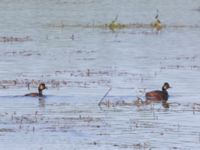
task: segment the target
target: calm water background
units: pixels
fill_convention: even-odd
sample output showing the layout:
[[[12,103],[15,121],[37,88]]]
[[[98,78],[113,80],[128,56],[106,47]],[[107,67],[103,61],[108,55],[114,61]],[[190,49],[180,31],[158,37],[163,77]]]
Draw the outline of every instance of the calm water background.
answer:
[[[126,0],[122,1],[100,0],[53,0],[49,1],[1,0],[0,5],[0,38],[5,37],[9,38],[13,37],[24,38],[29,37],[24,41],[16,41],[0,42],[0,149],[9,150],[19,149],[24,150],[95,149],[200,149],[200,144],[200,92],[200,44],[199,40],[200,36],[200,0],[184,0],[164,1],[156,0]],[[172,104],[169,109],[165,109],[159,104],[141,107],[132,106],[98,107],[98,102],[112,85],[112,90],[106,100],[117,101],[117,100],[132,101],[138,96],[144,98],[145,91],[161,88],[162,84],[167,81],[173,88],[169,90],[170,96],[169,100]],[[137,23],[142,24],[150,24],[154,19],[157,8],[159,12],[159,18],[167,26],[158,35],[150,28],[130,28],[113,31],[106,28],[96,28],[95,26],[106,24],[110,22],[118,15],[118,22],[125,24]],[[47,96],[43,99],[22,97],[25,93],[37,90],[37,84],[42,81],[50,88],[44,92]],[[30,83],[30,90],[26,87]]]

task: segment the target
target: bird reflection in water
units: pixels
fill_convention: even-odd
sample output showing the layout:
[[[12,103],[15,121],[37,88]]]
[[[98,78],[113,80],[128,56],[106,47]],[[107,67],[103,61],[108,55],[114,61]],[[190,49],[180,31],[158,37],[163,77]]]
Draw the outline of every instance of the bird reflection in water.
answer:
[[[39,97],[38,102],[39,100],[39,107],[44,108],[45,106],[45,97]]]

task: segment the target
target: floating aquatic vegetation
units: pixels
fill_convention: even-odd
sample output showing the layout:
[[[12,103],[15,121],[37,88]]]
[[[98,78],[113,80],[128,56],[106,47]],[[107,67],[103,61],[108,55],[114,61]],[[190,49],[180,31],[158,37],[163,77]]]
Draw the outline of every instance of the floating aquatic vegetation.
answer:
[[[8,128],[0,128],[0,133],[3,132],[16,132],[12,129]]]
[[[32,41],[32,40],[29,36],[23,37],[17,37],[9,36],[11,37],[3,36],[1,37],[0,38],[0,42],[19,42]]]
[[[112,84],[112,80],[110,79],[114,76],[119,77],[121,82],[133,82],[136,80],[144,81],[149,80],[155,77],[155,75],[154,74],[150,75],[144,75],[143,73],[139,73],[129,72],[125,70],[119,70],[110,68],[102,69],[96,69],[89,68],[85,69],[81,69],[75,70],[77,69],[61,70],[56,70],[52,72],[39,75],[38,77],[44,80],[40,80],[36,78],[29,78],[29,73],[25,72],[16,73],[16,79],[8,79],[0,80],[0,89],[15,88],[28,87],[33,88],[31,87],[37,88],[39,83],[44,82],[50,87],[53,88],[71,87],[90,88],[102,86],[103,87],[110,87]],[[118,85],[114,87],[117,89],[135,89],[135,87],[131,85],[126,87]],[[56,79],[60,76],[65,76],[65,78],[63,79]]]
[[[144,106],[144,107],[149,105],[160,104],[161,104],[163,108],[169,108],[171,104],[172,103],[168,103],[167,101],[158,102],[150,101],[152,102],[145,101],[140,98],[136,98],[138,99],[130,101],[129,102],[125,100],[112,100],[108,99],[103,101],[104,102],[99,103],[99,106],[105,106],[109,108],[110,107],[117,107],[122,106],[120,107],[129,106],[134,106],[139,108]]]
[[[55,23],[51,23],[47,25],[48,27],[59,28],[68,28],[66,27],[75,28],[92,28],[105,29],[109,29],[113,31],[114,31],[118,29],[155,29],[156,31],[160,31],[164,28],[175,28],[173,29],[182,28],[200,28],[200,25],[196,24],[192,25],[178,24],[167,25],[162,23],[159,19],[157,19],[151,23],[148,24],[144,23],[129,23],[123,24],[125,23],[120,23],[114,20],[107,24],[73,24]],[[146,34],[151,34],[155,32],[152,32],[142,31],[139,33]],[[74,40],[74,36],[73,34],[70,38],[70,39]],[[135,33],[138,34],[138,32]]]
[[[31,56],[36,55],[37,56],[41,56],[41,53],[37,52],[38,51],[26,50],[23,50],[19,51],[8,51],[2,54],[4,56]]]

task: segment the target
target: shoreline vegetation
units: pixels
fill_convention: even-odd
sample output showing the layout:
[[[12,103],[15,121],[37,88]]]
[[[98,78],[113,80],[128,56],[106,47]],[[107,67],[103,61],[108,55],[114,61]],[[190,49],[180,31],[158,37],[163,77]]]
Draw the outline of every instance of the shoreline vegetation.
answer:
[[[75,27],[79,28],[77,27],[84,28],[92,28],[109,29],[111,28],[116,29],[123,29],[140,28],[148,29],[150,28],[151,30],[155,23],[156,22],[153,22],[148,24],[142,23],[131,23],[127,24],[119,23],[115,23],[111,22],[110,24],[73,24],[75,25],[71,24],[58,23],[54,24],[48,24],[48,27],[62,28],[69,27]],[[180,24],[168,25],[164,24],[163,23],[162,28],[200,28],[200,25],[186,25]]]
[[[89,28],[96,28],[105,29],[109,29],[113,31],[119,30],[122,29],[132,29],[136,28],[147,29],[152,29],[158,31],[159,31],[165,28],[200,28],[200,25],[198,24],[193,25],[187,24],[176,24],[168,25],[160,21],[159,16],[159,11],[158,9],[155,18],[155,20],[149,23],[139,23],[135,22],[131,23],[123,23],[119,21],[118,20],[118,15],[112,20],[110,22],[103,24],[94,24],[96,23],[88,24],[66,24],[62,21],[61,21],[57,23],[52,23],[48,24],[48,27],[63,28],[68,27],[72,27]]]

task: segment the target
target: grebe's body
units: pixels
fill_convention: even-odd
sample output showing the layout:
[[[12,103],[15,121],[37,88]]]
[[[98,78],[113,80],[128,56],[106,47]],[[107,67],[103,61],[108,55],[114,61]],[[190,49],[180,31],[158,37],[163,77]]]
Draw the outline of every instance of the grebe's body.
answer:
[[[161,91],[159,90],[151,91],[146,93],[145,98],[146,96],[146,100],[157,101],[167,101],[169,96],[168,95],[167,89],[171,88],[170,87],[169,83],[165,82],[167,83],[164,83],[164,84]]]

